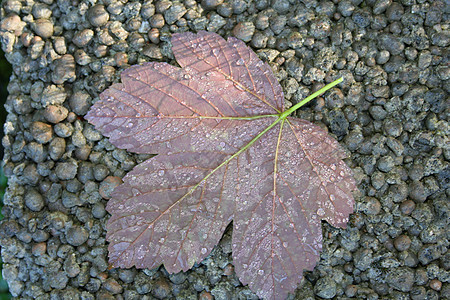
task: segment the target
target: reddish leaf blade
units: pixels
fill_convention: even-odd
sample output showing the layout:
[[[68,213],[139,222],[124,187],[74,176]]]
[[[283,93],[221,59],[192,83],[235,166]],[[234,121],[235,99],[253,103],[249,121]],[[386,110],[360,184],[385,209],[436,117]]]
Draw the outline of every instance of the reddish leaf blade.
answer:
[[[224,190],[224,186],[230,186],[229,181],[235,182],[235,166],[226,166],[213,174],[209,181],[201,182],[201,180],[230,155],[221,153],[203,152],[187,154],[182,152],[174,154],[156,156],[139,165],[124,177],[124,183],[115,190],[112,199],[108,202],[107,209],[112,215],[108,222],[107,238],[109,242],[110,262],[115,267],[124,267],[153,268],[163,264],[169,272],[187,271],[195,263],[204,259],[221,238],[223,232],[233,216],[235,192]]]
[[[181,67],[189,69],[192,68],[203,74],[214,73],[219,74],[231,82],[237,88],[242,91],[245,97],[240,99],[239,107],[246,108],[246,115],[253,115],[277,113],[284,111],[284,98],[282,89],[269,66],[261,61],[254,52],[238,39],[231,37],[226,41],[216,34],[206,32],[202,32],[195,34],[189,32],[182,34],[175,34],[172,38],[173,52],[177,61]],[[232,99],[233,95],[226,95],[224,92],[223,96]]]
[[[278,125],[272,129],[243,154],[239,156],[238,163],[248,167],[247,177],[241,177],[240,184],[239,201],[236,206],[233,235],[233,258],[237,274],[243,283],[247,284],[261,297],[267,299],[285,298],[288,292],[293,292],[302,278],[303,270],[312,270],[319,259],[322,243],[321,219],[331,220],[335,226],[343,227],[353,209],[351,193],[356,188],[353,179],[347,180],[351,172],[341,159],[344,153],[338,143],[329,137],[324,130],[306,121],[289,118],[283,125]]]
[[[283,97],[280,86],[266,64],[257,59],[256,55],[240,41],[226,42],[215,34],[205,33],[192,38],[191,42],[202,44],[205,36],[212,50],[221,49],[218,55],[229,56],[243,55],[243,65],[230,64],[227,70],[209,67],[199,70],[200,63],[195,64],[197,69],[190,67],[180,69],[164,63],[149,63],[127,69],[121,74],[122,84],[115,84],[101,94],[100,99],[91,109],[85,117],[89,122],[93,124],[118,147],[138,153],[163,153],[187,150],[192,152],[191,142],[198,140],[208,132],[215,136],[216,128],[220,131],[230,125],[226,117],[245,117],[274,114],[281,110]],[[174,48],[173,53],[178,57],[191,58],[182,47]],[[185,35],[174,35],[174,44],[178,45],[186,39]],[[214,149],[214,145],[203,145],[201,150]],[[247,68],[247,63],[258,63],[258,67]],[[269,93],[270,98],[263,94],[263,92]],[[245,85],[240,83],[238,79],[245,82]],[[250,76],[250,70],[256,74]],[[218,126],[222,122],[227,124]]]
[[[262,298],[282,298],[294,290],[302,279],[303,269],[311,270],[319,259],[322,237],[320,220],[324,219],[334,226],[344,227],[353,208],[352,191],[356,189],[351,170],[341,160],[346,156],[337,142],[329,137],[325,131],[308,122],[292,118],[277,118],[283,110],[283,95],[280,86],[267,65],[262,63],[253,52],[241,42],[233,38],[226,41],[215,34],[203,32],[196,35],[188,33],[173,35],[173,52],[183,70],[160,62],[129,68],[122,73],[122,83],[114,85],[100,95],[101,100],[96,103],[86,117],[93,124],[118,147],[139,153],[155,153],[159,154],[134,168],[124,179],[124,183],[115,190],[106,208],[112,215],[107,225],[110,263],[114,266],[125,267],[153,268],[163,264],[169,272],[184,271],[207,256],[218,242],[227,224],[234,219],[233,253],[238,277]]]

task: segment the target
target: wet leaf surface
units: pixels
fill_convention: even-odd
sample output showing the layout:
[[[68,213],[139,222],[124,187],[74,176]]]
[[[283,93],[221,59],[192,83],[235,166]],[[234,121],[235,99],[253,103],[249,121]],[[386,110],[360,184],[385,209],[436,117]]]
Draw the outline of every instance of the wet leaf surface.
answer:
[[[187,270],[205,258],[219,241],[227,225],[233,220],[233,257],[236,272],[243,284],[248,284],[262,299],[285,298],[289,292],[293,292],[303,278],[303,270],[312,270],[318,261],[322,245],[321,219],[337,227],[345,227],[354,202],[351,192],[356,189],[352,173],[342,160],[346,156],[338,143],[319,127],[309,122],[288,116],[292,109],[286,112],[283,106],[284,99],[281,87],[268,65],[259,60],[255,53],[239,40],[230,37],[227,41],[215,34],[203,32],[198,34],[186,33],[173,35],[172,42],[174,55],[181,68],[164,63],[153,62],[127,69],[121,75],[122,83],[113,85],[100,95],[100,99],[85,117],[117,147],[138,153],[158,154],[137,166],[123,178],[124,183],[115,189],[106,207],[111,216],[107,225],[107,239],[109,243],[109,262],[114,267],[156,268],[162,263],[170,274]]]

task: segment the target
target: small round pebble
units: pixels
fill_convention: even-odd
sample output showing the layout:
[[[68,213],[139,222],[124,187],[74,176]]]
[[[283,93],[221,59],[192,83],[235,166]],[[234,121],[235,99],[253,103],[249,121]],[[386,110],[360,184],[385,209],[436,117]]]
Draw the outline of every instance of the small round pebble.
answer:
[[[37,191],[34,189],[30,189],[25,195],[25,203],[28,208],[33,211],[38,211],[42,210],[45,204],[43,196]]]
[[[394,244],[395,248],[399,251],[403,251],[408,250],[411,244],[411,239],[406,235],[400,235],[394,239]]]
[[[245,42],[250,42],[255,31],[255,25],[251,22],[240,22],[234,27],[232,31],[232,35],[241,40]]]
[[[33,136],[33,137],[38,143],[43,144],[44,144],[50,141],[52,137],[52,125],[48,124],[36,121],[38,122],[34,122],[31,128],[31,132]]]
[[[432,289],[436,291],[440,291],[442,287],[442,282],[437,279],[432,279],[429,284]]]
[[[77,173],[77,164],[74,162],[61,162],[56,165],[55,172],[57,177],[61,180],[69,180],[75,178],[75,177]]]
[[[53,23],[50,20],[46,19],[37,19],[33,24],[34,30],[36,33],[36,34],[45,39],[48,38],[49,38],[53,35],[54,29]]]
[[[95,27],[100,27],[104,25],[108,22],[109,18],[109,14],[108,13],[105,9],[103,5],[98,4],[93,6],[88,10],[87,17],[89,22]]]
[[[334,280],[328,277],[321,277],[317,282],[314,287],[314,293],[319,297],[326,299],[331,299],[336,295],[337,289],[336,284]]]
[[[67,230],[66,235],[67,240],[70,245],[75,246],[79,246],[86,242],[89,236],[89,234],[87,230],[82,227],[75,225],[74,225]]]
[[[68,109],[63,106],[59,105],[51,105],[47,106],[44,112],[44,116],[48,122],[55,124],[58,123],[62,121],[67,117],[68,113]]]
[[[106,215],[106,211],[104,205],[101,203],[97,203],[93,205],[92,210],[92,214],[95,218],[100,219],[101,219]]]
[[[112,191],[119,185],[122,183],[122,179],[120,177],[114,176],[108,176],[101,182],[99,190],[100,195],[105,199],[110,199]]]

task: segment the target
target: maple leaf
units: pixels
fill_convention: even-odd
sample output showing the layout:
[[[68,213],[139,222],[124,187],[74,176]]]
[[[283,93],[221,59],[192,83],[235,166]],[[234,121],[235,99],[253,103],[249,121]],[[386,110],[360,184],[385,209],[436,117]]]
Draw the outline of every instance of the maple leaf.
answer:
[[[318,261],[322,245],[321,219],[337,227],[345,227],[354,204],[352,193],[356,188],[352,173],[342,160],[346,156],[338,143],[319,127],[309,122],[288,116],[300,106],[341,81],[334,82],[288,110],[283,109],[284,99],[282,89],[268,65],[264,63],[243,42],[231,37],[227,41],[213,33],[201,32],[176,34],[172,36],[173,53],[181,68],[164,63],[153,62],[131,67],[121,74],[122,83],[116,84],[105,90],[86,116],[87,120],[110,139],[111,143],[120,148],[139,153],[159,154],[138,165],[123,178],[124,183],[117,187],[107,205],[107,209],[111,216],[107,225],[107,239],[109,243],[109,262],[114,267],[154,268],[163,264],[169,273],[185,271],[203,260],[219,241],[227,225],[233,220],[232,254],[236,272],[241,281],[263,298],[284,298],[297,287],[302,280],[303,270],[312,270]]]

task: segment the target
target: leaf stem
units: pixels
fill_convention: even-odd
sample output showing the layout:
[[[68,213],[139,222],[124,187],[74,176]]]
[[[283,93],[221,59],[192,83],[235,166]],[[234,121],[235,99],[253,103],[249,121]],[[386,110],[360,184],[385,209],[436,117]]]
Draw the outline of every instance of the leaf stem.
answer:
[[[325,86],[319,90],[307,97],[303,100],[292,107],[290,109],[283,112],[279,114],[279,119],[285,119],[293,112],[313,99],[318,96],[324,93],[330,89],[343,81],[343,77],[340,77],[340,78]]]

